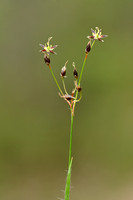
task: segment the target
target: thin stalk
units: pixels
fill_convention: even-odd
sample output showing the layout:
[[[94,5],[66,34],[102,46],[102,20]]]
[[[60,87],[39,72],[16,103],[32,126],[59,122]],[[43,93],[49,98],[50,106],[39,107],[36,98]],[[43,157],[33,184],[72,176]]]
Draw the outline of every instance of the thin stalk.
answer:
[[[62,77],[62,81],[64,90],[66,94],[68,94],[65,86],[64,77]]]
[[[87,58],[88,54],[86,54],[84,60],[83,64],[80,75],[78,83],[79,86],[81,81],[81,80],[84,68]],[[72,111],[74,116],[74,111],[76,103],[76,102],[78,95],[78,91],[76,91],[76,95],[74,104],[73,105],[73,110]]]
[[[80,85],[83,73],[83,72],[86,62],[88,55],[86,52],[85,56],[84,61],[82,66],[80,75],[78,83],[78,85]],[[74,111],[75,107],[77,100],[76,102],[78,95],[78,90],[76,93],[75,101],[73,105],[73,109],[72,110],[74,116]],[[94,44],[95,44],[95,40],[94,40],[91,46],[91,50]]]
[[[71,110],[71,121],[70,134],[70,138],[69,151],[69,159],[68,168],[69,166],[71,161],[72,147],[72,139],[73,125],[73,120],[74,116],[72,112],[72,108]]]
[[[81,71],[78,84],[79,86],[80,84],[83,72],[87,58],[88,54],[86,54],[85,57]],[[91,50],[95,42],[95,40],[94,40],[91,46]]]
[[[80,75],[78,83],[79,86],[80,84],[83,72],[87,58],[88,54],[86,54],[84,60],[83,64]]]
[[[52,70],[50,65],[49,64],[49,68],[52,75],[57,86],[59,90],[63,97],[63,95],[64,95],[58,83],[57,79],[56,79],[54,74]]]

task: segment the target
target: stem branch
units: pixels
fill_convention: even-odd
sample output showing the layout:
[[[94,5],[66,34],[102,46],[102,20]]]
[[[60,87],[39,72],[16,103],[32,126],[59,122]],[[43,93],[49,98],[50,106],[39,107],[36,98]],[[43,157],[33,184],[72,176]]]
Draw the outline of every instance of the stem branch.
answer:
[[[62,81],[64,90],[66,94],[68,94],[65,86],[64,78],[63,76]]]
[[[82,66],[80,75],[78,83],[79,87],[81,82],[81,81],[83,73],[83,72],[85,65],[88,55],[88,53],[86,53],[85,56],[84,61]],[[76,93],[75,101],[73,105],[73,110],[72,108],[73,112],[73,116],[74,114],[75,107],[77,100],[76,102],[78,95],[78,90]],[[95,44],[95,40],[94,40],[91,46],[91,50],[94,44]]]
[[[50,65],[49,64],[49,68],[52,75],[57,86],[59,90],[63,97],[63,95],[64,95],[58,83],[57,79],[56,79],[54,74],[52,70]]]

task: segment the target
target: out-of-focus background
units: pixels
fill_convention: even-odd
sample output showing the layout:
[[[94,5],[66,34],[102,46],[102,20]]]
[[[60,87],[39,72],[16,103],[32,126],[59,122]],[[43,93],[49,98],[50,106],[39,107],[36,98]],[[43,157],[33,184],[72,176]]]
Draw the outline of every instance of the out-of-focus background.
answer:
[[[73,87],[72,62],[75,61],[78,71],[80,72],[84,57],[84,50],[88,41],[86,36],[91,34],[90,29],[98,26],[103,29],[103,34],[109,34],[104,43],[98,42],[95,45],[88,58],[85,68],[82,81],[83,95],[82,101],[77,105],[75,114],[73,138],[73,163],[72,180],[71,199],[102,200],[133,200],[133,81],[133,76],[132,53],[133,41],[132,37],[133,29],[133,1],[129,0],[114,0],[110,1],[104,0],[97,0],[93,1],[85,0],[47,0],[30,1],[22,0],[0,0],[0,17],[1,21],[0,34],[0,148],[0,200],[51,200],[64,197],[62,190],[64,191],[68,158],[70,119],[70,112],[67,104],[59,97],[57,88],[50,73],[48,67],[44,64],[43,56],[39,51],[39,43],[43,44],[47,41],[48,37],[53,36],[51,43],[59,45],[56,51],[58,55],[51,55],[51,62],[52,68],[60,84],[60,69],[68,59],[66,86],[67,86],[69,93]]]

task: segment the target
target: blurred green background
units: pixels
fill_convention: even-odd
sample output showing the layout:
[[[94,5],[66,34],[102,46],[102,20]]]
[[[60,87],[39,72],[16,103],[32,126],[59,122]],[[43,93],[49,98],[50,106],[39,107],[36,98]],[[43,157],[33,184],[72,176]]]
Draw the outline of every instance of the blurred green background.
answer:
[[[71,63],[75,61],[78,71],[80,72],[84,57],[84,50],[88,41],[86,36],[91,34],[90,29],[98,26],[103,29],[103,34],[109,34],[104,43],[97,42],[88,58],[85,68],[82,81],[83,93],[82,101],[77,105],[75,114],[73,140],[73,155],[74,159],[73,164],[71,199],[112,200],[129,200],[133,199],[133,101],[133,77],[132,56],[133,38],[132,40],[133,26],[133,1],[129,0],[114,0],[110,1],[104,0],[99,1],[79,0],[40,0],[36,1],[16,0],[0,0],[0,17],[1,21],[0,36],[0,94],[0,200],[43,200],[47,199],[51,200],[64,197],[62,190],[64,191],[68,158],[70,116],[70,112],[67,104],[59,97],[57,88],[50,73],[48,67],[44,64],[43,56],[39,51],[39,43],[45,43],[48,37],[53,36],[52,43],[59,45],[56,51],[58,55],[51,55],[51,64],[54,72],[61,85],[60,74],[60,70],[68,58],[67,76],[66,83],[69,92],[73,86],[72,66]]]

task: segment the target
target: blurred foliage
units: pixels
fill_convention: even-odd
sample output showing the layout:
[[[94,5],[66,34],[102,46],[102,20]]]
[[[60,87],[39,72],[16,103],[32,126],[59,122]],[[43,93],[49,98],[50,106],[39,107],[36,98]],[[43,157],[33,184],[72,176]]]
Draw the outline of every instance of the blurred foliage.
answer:
[[[72,182],[75,187],[72,191],[71,195],[73,199],[118,199],[116,190],[121,191],[132,177],[133,167],[133,121],[133,94],[132,90],[133,86],[132,50],[133,42],[132,38],[133,26],[132,27],[133,16],[132,9],[133,5],[133,1],[127,0],[97,1],[81,0],[65,1],[57,0],[41,1],[1,0],[0,5],[1,31],[0,29],[0,49],[1,53],[0,66],[0,89],[1,93],[0,102],[0,157],[1,163],[0,167],[1,173],[0,178],[1,188],[0,186],[1,200],[55,199],[56,196],[63,196],[59,191],[64,188],[65,183],[64,181],[66,174],[63,170],[67,168],[67,163],[69,139],[70,113],[67,104],[58,96],[58,91],[49,71],[48,67],[44,65],[42,54],[39,53],[39,43],[46,43],[48,36],[53,36],[52,43],[59,45],[56,51],[58,55],[53,55],[51,64],[54,72],[60,83],[60,70],[68,58],[68,63],[66,84],[69,92],[73,86],[72,66],[71,64],[74,60],[79,73],[81,68],[84,57],[84,50],[88,41],[86,36],[90,34],[90,28],[94,28],[98,26],[103,29],[103,34],[108,34],[109,36],[104,43],[97,42],[88,58],[82,79],[83,95],[82,101],[77,105],[74,122],[73,147],[73,161]],[[123,195],[120,199],[125,199],[128,197]]]

